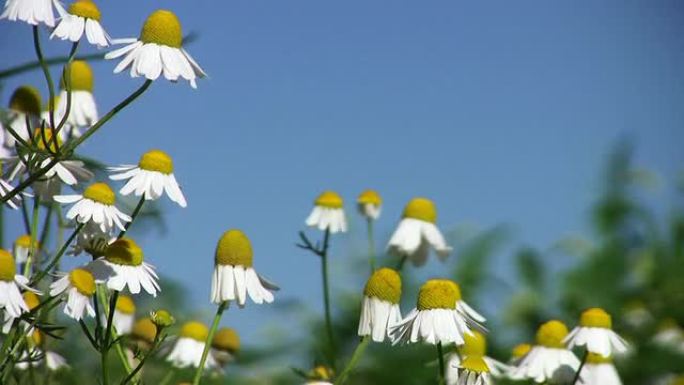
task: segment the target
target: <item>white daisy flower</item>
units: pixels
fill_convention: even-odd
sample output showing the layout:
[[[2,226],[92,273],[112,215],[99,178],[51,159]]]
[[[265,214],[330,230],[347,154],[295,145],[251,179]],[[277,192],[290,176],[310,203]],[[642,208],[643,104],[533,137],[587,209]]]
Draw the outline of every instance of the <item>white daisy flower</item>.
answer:
[[[526,343],[522,343],[513,347],[511,351],[511,357],[509,361],[509,365],[517,366],[527,353],[531,350],[532,346]],[[509,366],[509,371],[511,369]]]
[[[196,79],[207,76],[204,71],[182,47],[182,27],[177,17],[173,12],[166,10],[157,10],[148,17],[144,24],[139,39],[120,39],[113,43],[128,44],[124,47],[113,51],[105,55],[105,59],[115,59],[124,56],[123,60],[114,68],[114,73],[119,73],[130,66],[130,74],[132,78],[143,76],[150,80],[155,80],[161,75],[174,83],[180,78],[187,80],[193,88],[196,88]]]
[[[536,337],[536,345],[521,359],[519,364],[509,372],[509,377],[516,379],[531,379],[537,383],[543,383],[549,381],[556,383],[566,383],[572,381],[580,365],[580,361],[572,352],[565,348],[563,341],[568,334],[568,329],[562,322],[555,320],[544,323],[538,330]]]
[[[57,37],[62,40],[69,40],[73,42],[79,41],[85,33],[87,39],[90,44],[95,45],[99,48],[107,47],[111,39],[100,24],[101,14],[96,4],[91,0],[77,0],[70,5],[67,12],[61,11],[61,20],[49,38]]]
[[[318,196],[314,203],[314,208],[306,220],[306,225],[310,227],[315,227],[322,231],[328,230],[331,234],[347,231],[347,223],[345,214],[343,208],[343,200],[336,192],[330,191],[325,191]]]
[[[16,211],[21,203],[22,197],[23,194],[25,196],[29,194],[23,192],[23,193],[18,194],[13,197],[5,202],[6,206],[7,205]],[[5,196],[9,194],[14,188],[14,187],[0,177],[0,198]]]
[[[65,358],[57,353],[52,351],[44,351],[44,338],[41,332],[36,329],[30,337],[28,352],[24,350],[21,355],[19,360],[14,367],[19,370],[25,370],[31,367],[35,368],[41,366],[44,360],[47,368],[51,371],[56,371],[68,367],[68,365]]]
[[[239,336],[235,330],[226,327],[217,330],[212,340],[212,349],[211,354],[215,359],[219,365],[223,366],[232,361],[239,350],[240,346],[240,340]]]
[[[138,165],[123,165],[119,167],[110,167],[109,170],[114,172],[109,178],[113,180],[128,180],[120,192],[122,195],[126,196],[132,193],[136,196],[141,196],[144,194],[146,200],[157,200],[162,194],[165,191],[169,198],[180,206],[185,208],[187,205],[185,198],[177,182],[173,173],[173,162],[171,157],[163,151],[157,150],[152,150],[142,155]]]
[[[611,356],[614,352],[623,353],[627,351],[627,342],[612,330],[612,319],[610,315],[601,308],[590,308],[582,313],[580,319],[580,325],[574,328],[564,340],[570,350],[577,346],[585,346],[590,353],[595,353],[605,357]]]
[[[485,319],[466,304],[461,298],[460,288],[455,282],[444,279],[433,279],[426,282],[420,289],[416,308],[411,311],[401,322],[393,327],[390,333],[394,344],[401,343],[415,343],[421,341],[434,345],[454,343],[460,345],[464,344],[464,334],[471,333],[472,329],[485,329],[480,325]]]
[[[144,255],[142,250],[132,239],[124,237],[116,240],[108,246],[103,257],[97,259],[89,263],[87,267],[93,274],[98,282],[105,282],[108,288],[119,292],[126,288],[133,294],[140,294],[141,288],[155,298],[160,289],[157,281],[158,277],[152,265],[147,264],[144,260]]]
[[[358,331],[358,336],[371,336],[372,340],[376,342],[383,342],[386,337],[390,339],[390,331],[392,327],[401,322],[402,318],[399,304],[401,296],[401,279],[398,273],[394,270],[387,268],[382,268],[375,271],[369,279],[365,286]]]
[[[472,355],[465,357],[458,367],[457,379],[454,384],[459,385],[487,385],[491,383],[491,379],[490,368],[483,357],[475,355]]]
[[[66,214],[66,218],[70,220],[75,220],[79,223],[84,224],[92,223],[98,225],[102,232],[107,232],[115,228],[123,231],[126,223],[131,221],[131,217],[119,210],[115,205],[116,198],[114,193],[110,187],[105,183],[98,182],[92,184],[86,188],[83,194],[63,195],[58,195],[54,196],[54,200],[63,204],[73,204]]]
[[[185,323],[182,327],[179,335],[173,347],[166,360],[172,363],[172,365],[179,368],[194,367],[199,367],[207,338],[209,332],[207,327],[202,322],[191,321]],[[205,364],[205,368],[212,368],[217,367],[217,363],[212,355],[208,355]]]
[[[592,353],[589,353],[585,364],[582,368],[580,375],[581,383],[584,385],[622,385],[622,382],[611,358]]]
[[[81,268],[76,268],[50,285],[50,296],[57,296],[66,293],[67,299],[64,308],[64,313],[70,317],[77,321],[81,320],[86,312],[91,317],[95,317],[95,310],[91,302],[96,290],[95,280],[91,272]]]
[[[4,249],[0,249],[0,309],[4,309],[7,315],[12,318],[18,318],[24,313],[30,310],[21,293],[20,288],[38,293],[36,290],[28,286],[29,279],[22,275],[16,273],[16,265],[14,259],[10,253]]]
[[[136,306],[133,300],[130,296],[120,294],[117,299],[112,321],[113,326],[119,335],[130,334],[133,329]]]
[[[253,267],[253,254],[251,243],[245,234],[239,230],[233,229],[224,232],[218,243],[215,254],[215,268],[212,276],[211,299],[213,303],[220,304],[226,301],[236,301],[241,308],[246,304],[247,295],[255,304],[270,303],[274,300],[273,290],[277,290],[276,286],[257,274]]]
[[[70,84],[71,102],[65,127],[60,130],[60,138],[65,141],[71,137],[79,137],[81,134],[81,128],[89,127],[96,123],[99,117],[97,107],[93,93],[93,73],[91,68],[87,62],[79,60],[72,61],[70,69]],[[62,117],[67,114],[67,104],[68,98],[64,78],[61,83],[62,90],[60,91],[56,113],[57,116]],[[89,0],[80,0],[80,2],[89,2]]]
[[[131,336],[133,341],[137,344],[138,348],[144,350],[148,350],[152,346],[157,335],[158,330],[156,325],[149,317],[145,317],[140,319],[135,322],[131,331]]]
[[[10,97],[10,101],[8,115],[8,126],[14,130],[15,134],[25,141],[29,140],[32,127],[39,127],[39,118],[41,114],[42,99],[38,90],[31,86],[24,85],[17,88]],[[4,139],[4,145],[8,148],[14,148],[17,141],[8,128],[5,128]]]
[[[366,218],[370,220],[376,220],[380,217],[382,205],[382,199],[376,191],[372,190],[367,190],[362,192],[357,199],[357,208],[360,214]]]
[[[400,222],[390,239],[387,248],[387,252],[393,255],[411,260],[414,266],[419,266],[424,265],[427,259],[430,246],[435,250],[440,259],[444,260],[450,253],[452,249],[446,242],[442,234],[435,224],[437,216],[436,208],[434,204],[431,200],[424,198],[414,198],[406,205]]]
[[[445,375],[446,379],[447,385],[456,385],[459,380],[459,373],[462,372],[462,358],[466,359],[470,357],[475,357],[483,360],[486,365],[489,374],[493,377],[499,377],[505,374],[510,368],[506,365],[493,358],[486,356],[487,350],[487,345],[485,335],[473,329],[470,334],[464,334],[465,343],[461,346],[457,346],[457,351],[448,355]]]
[[[35,308],[40,304],[40,299],[34,292],[30,291],[25,291],[21,295],[27,307],[27,311],[31,311]],[[7,334],[10,330],[14,324],[16,317],[12,317],[8,312],[5,312],[4,316],[2,332],[3,334]],[[24,321],[20,320],[18,325],[21,330],[23,330],[25,335],[30,336],[34,333],[34,329],[29,322]]]
[[[25,234],[18,237],[15,241],[13,245],[13,252],[16,264],[21,264],[25,263],[28,259],[29,255],[31,251],[31,235]],[[34,250],[40,250],[40,245],[38,241],[34,239]]]
[[[308,372],[307,377],[307,381],[303,384],[308,385],[331,385],[334,383],[330,382],[334,374],[333,370],[331,368],[321,365],[319,365]]]
[[[50,27],[54,27],[55,21],[53,6],[59,11],[64,11],[58,0],[7,0],[2,15],[0,15],[0,19],[7,19],[11,21],[22,21],[32,25],[44,24]]]

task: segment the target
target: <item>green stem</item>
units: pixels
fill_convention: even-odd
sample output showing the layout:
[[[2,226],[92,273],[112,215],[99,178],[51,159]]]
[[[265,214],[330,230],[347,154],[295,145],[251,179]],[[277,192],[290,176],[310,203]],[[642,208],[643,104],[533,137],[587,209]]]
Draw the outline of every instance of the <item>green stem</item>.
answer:
[[[48,104],[49,111],[50,127],[55,127],[54,122],[54,108],[53,104],[55,94],[54,91],[54,85],[49,69],[48,65],[45,61],[42,52],[40,42],[39,31],[38,26],[33,26],[33,31],[34,47],[40,66],[42,69],[48,88],[49,95]]]
[[[355,349],[349,362],[343,370],[337,380],[334,384],[339,385],[345,384],[344,383],[351,372],[353,370],[369,344],[370,340],[371,340],[369,336],[364,336]]]
[[[371,272],[374,272],[376,268],[376,255],[374,239],[374,229],[373,225],[374,223],[372,218],[367,218],[367,231],[369,246],[369,260],[370,264]]]
[[[141,359],[134,369],[120,382],[120,385],[125,385],[133,380],[143,367],[146,362],[149,358],[155,354],[159,346],[165,338],[160,338],[161,330],[156,333],[154,341],[152,346],[145,356]]]
[[[0,79],[17,75],[26,72],[41,68],[41,62],[37,61],[24,63],[0,72]],[[69,60],[69,56],[61,56],[63,57],[58,57],[46,59],[43,62],[49,66],[64,64]],[[95,53],[93,54],[78,56],[77,60],[89,61],[100,60],[104,59],[105,53]]]
[[[583,368],[586,363],[589,353],[589,350],[585,350],[583,357],[576,373],[573,381],[572,384],[575,385],[577,384],[580,377],[581,372]]]
[[[76,237],[80,231],[84,228],[85,224],[81,223],[77,227],[71,235],[67,240],[61,247],[53,259],[47,267],[39,272],[36,277],[32,281],[32,285],[37,283],[57,265],[62,257],[64,255],[70,244]]]
[[[145,194],[143,193],[134,210],[131,216],[131,221],[127,223],[124,227],[124,231],[123,229],[119,234],[117,238],[119,239],[123,237],[126,233],[140,212],[144,204],[145,200]]]
[[[437,347],[437,352],[439,363],[439,371],[440,369],[439,378],[439,382],[440,384],[444,384],[446,383],[445,372],[445,367],[444,356],[441,342],[438,342]]]
[[[34,198],[34,202],[33,206],[31,226],[30,239],[29,254],[26,262],[24,267],[23,274],[25,277],[29,277],[30,272],[32,263],[35,258],[37,250],[37,241],[38,225],[39,203],[39,197],[37,194]]]
[[[119,292],[115,290],[110,298],[106,329],[105,333],[101,347],[101,361],[102,367],[103,385],[107,385],[109,381],[108,374],[108,369],[107,360],[108,354],[110,347],[110,343],[112,335],[112,329],[113,317]],[[103,304],[104,307],[104,301]]]
[[[175,373],[175,369],[174,367],[170,367],[172,368],[168,369],[166,374],[159,383],[159,385],[168,385],[170,381],[174,378]]]
[[[225,309],[228,305],[227,300],[219,305],[206,341],[205,340],[205,345],[199,365],[195,372],[192,384],[194,385],[198,385],[200,381],[205,364],[211,345],[214,335],[218,327],[220,320]]]
[[[321,256],[321,271],[323,283],[324,307],[326,331],[329,344],[329,365],[334,368],[334,359],[333,357],[335,349],[334,334],[333,335],[332,321],[330,307],[328,269],[328,250],[329,230],[326,229],[324,237],[324,244]]]

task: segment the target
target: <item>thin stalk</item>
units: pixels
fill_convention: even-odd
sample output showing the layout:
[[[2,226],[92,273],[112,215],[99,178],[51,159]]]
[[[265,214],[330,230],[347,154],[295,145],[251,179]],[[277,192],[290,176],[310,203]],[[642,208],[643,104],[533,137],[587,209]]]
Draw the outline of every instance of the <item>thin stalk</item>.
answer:
[[[47,209],[47,212],[45,217],[41,234],[38,240],[38,245],[45,246],[50,232],[51,224],[51,220],[54,209],[55,204],[50,204]]]
[[[586,350],[585,351],[580,364],[576,373],[573,381],[572,384],[575,385],[577,384],[580,377],[581,372],[586,362],[590,351]]]
[[[329,343],[329,349],[331,356],[335,350],[335,345],[332,325],[332,321],[330,307],[329,281],[328,276],[328,252],[329,236],[330,234],[329,229],[326,229],[324,237],[324,244],[321,256],[321,271],[323,284],[324,304],[326,331]],[[329,357],[331,367],[334,367],[334,358]]]
[[[24,63],[8,69],[0,71],[0,79],[17,75],[26,72],[41,68],[41,62],[37,61]],[[47,59],[44,59],[44,63],[50,66],[55,65],[64,64],[69,60],[69,56],[64,56],[60,57],[56,57]],[[104,58],[105,53],[95,53],[77,57],[77,60],[89,61],[105,59]]]
[[[65,112],[57,126],[58,127],[53,126],[54,129],[52,137],[53,144],[59,154],[59,145],[57,137],[60,131],[67,121],[71,111],[72,101],[71,76],[71,66],[78,48],[79,41],[73,43],[69,56],[69,58],[63,69],[63,73],[62,77],[64,82],[64,89],[66,93],[66,107]]]
[[[168,385],[173,378],[174,378],[175,373],[175,369],[174,367],[170,367],[172,368],[168,369],[166,374],[159,383],[159,385]]]
[[[102,345],[100,346],[101,350],[101,357],[102,373],[103,385],[109,384],[107,359],[110,346],[113,318],[117,300],[119,295],[119,291],[114,291],[110,299],[109,304],[109,312],[107,318],[106,332],[104,336]]]
[[[114,347],[116,351],[120,361],[125,370],[127,374],[131,372],[132,369],[130,364],[123,349],[119,340],[117,341],[118,335],[114,327],[112,327],[111,332],[111,337],[114,341]],[[98,289],[97,296],[93,299],[97,302],[107,303],[106,295],[104,290]],[[109,318],[109,311],[107,307],[103,306],[104,313],[104,317]],[[99,314],[96,319],[97,329],[101,330],[100,319]],[[96,340],[98,337],[97,332],[96,334]],[[96,306],[96,313],[98,310]]]
[[[166,337],[160,337],[162,331],[161,330],[156,333],[154,341],[152,346],[145,356],[141,359],[134,369],[120,382],[120,385],[125,385],[133,380],[143,367],[147,360],[156,353],[156,351],[165,338]]]
[[[35,258],[37,250],[38,221],[39,207],[39,197],[37,194],[34,198],[32,216],[30,238],[29,255],[25,264],[23,274],[26,278],[30,276],[31,267],[32,263]]]
[[[225,309],[228,305],[228,301],[224,301],[219,305],[206,341],[205,340],[205,345],[199,365],[195,372],[192,384],[197,385],[199,384],[206,361],[211,345],[212,340],[220,322],[220,320]]]
[[[367,233],[369,245],[369,260],[371,272],[374,272],[376,268],[376,255],[374,239],[374,229],[373,225],[374,223],[373,219],[369,217],[367,220]]]
[[[353,370],[369,344],[370,340],[371,340],[369,336],[364,336],[355,349],[350,360],[347,365],[343,370],[338,378],[334,384],[337,385],[342,385],[347,379],[352,370]]]
[[[80,231],[84,228],[85,224],[80,223],[71,235],[67,240],[61,247],[53,259],[47,267],[39,272],[36,277],[32,280],[32,284],[36,284],[58,264],[63,255],[64,255],[70,244],[76,237]]]
[[[444,384],[446,383],[445,372],[445,367],[444,356],[441,342],[438,342],[437,347],[437,352],[439,363],[439,371],[440,369],[439,378],[439,382],[440,384]]]
[[[55,94],[54,89],[54,84],[50,73],[48,64],[45,61],[42,52],[40,42],[39,31],[38,26],[33,26],[33,32],[34,48],[48,86],[49,98],[48,100],[50,127],[55,127],[54,120],[54,107],[52,102],[54,99]]]
[[[131,216],[131,221],[125,224],[124,229],[119,234],[117,238],[119,239],[123,237],[126,233],[140,212],[144,204],[145,200],[145,194],[143,193],[134,210]]]

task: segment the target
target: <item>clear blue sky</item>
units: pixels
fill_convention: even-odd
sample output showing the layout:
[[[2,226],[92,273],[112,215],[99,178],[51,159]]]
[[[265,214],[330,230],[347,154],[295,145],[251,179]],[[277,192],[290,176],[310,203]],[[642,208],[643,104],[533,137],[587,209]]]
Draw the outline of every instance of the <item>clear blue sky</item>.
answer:
[[[684,5],[679,1],[419,1],[213,1],[209,0],[145,1],[100,1],[104,25],[113,37],[136,36],[147,14],[160,7],[177,11],[186,32],[199,32],[199,39],[187,48],[211,76],[199,82],[199,90],[158,80],[147,94],[89,141],[82,151],[111,164],[136,162],[141,152],[157,147],[170,153],[189,203],[187,210],[166,202],[167,234],[162,238],[154,231],[141,240],[149,260],[163,273],[188,285],[199,309],[213,310],[207,301],[214,246],[222,231],[237,226],[253,239],[256,269],[282,285],[278,299],[300,299],[320,310],[318,263],[292,246],[315,197],[322,189],[337,189],[351,203],[362,189],[375,188],[385,197],[385,212],[378,225],[380,238],[385,241],[407,199],[420,194],[436,200],[443,229],[467,222],[483,228],[500,223],[515,224],[517,239],[544,248],[561,236],[586,230],[587,208],[596,198],[606,153],[625,134],[637,144],[636,162],[671,179],[684,165]],[[0,23],[0,68],[33,59],[29,26],[4,22]],[[115,62],[96,63],[96,96],[103,113],[141,83],[123,74],[111,75]],[[251,305],[244,311],[230,311],[225,321],[257,341],[272,312]],[[363,241],[363,224],[348,203],[353,234],[335,239],[333,269],[345,265],[345,253]],[[11,89],[22,83],[44,84],[37,71],[6,82],[0,102],[6,105]],[[667,203],[672,197],[667,186],[654,193],[656,201]],[[354,289],[359,283],[335,278],[335,289]],[[50,42],[50,53],[68,52],[66,42]],[[441,264],[432,260],[422,274],[439,275]]]

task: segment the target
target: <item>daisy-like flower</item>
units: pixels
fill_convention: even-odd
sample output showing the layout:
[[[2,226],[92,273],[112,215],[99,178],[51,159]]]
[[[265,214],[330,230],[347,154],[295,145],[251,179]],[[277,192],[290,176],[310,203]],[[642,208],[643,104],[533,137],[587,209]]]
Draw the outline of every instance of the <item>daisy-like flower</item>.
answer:
[[[11,96],[10,101],[8,115],[8,126],[14,130],[15,134],[25,141],[28,141],[31,133],[31,127],[37,127],[41,113],[42,99],[38,90],[31,86],[24,85],[17,88]],[[4,138],[6,147],[13,148],[17,141],[14,135],[7,129]]]
[[[98,282],[106,282],[107,288],[121,292],[126,286],[131,294],[138,294],[142,289],[155,298],[160,289],[157,281],[158,277],[154,270],[153,266],[144,262],[144,255],[142,250],[132,239],[124,237],[116,240],[107,247],[104,256],[93,261],[88,264],[87,269],[91,271]]]
[[[112,167],[108,169],[114,173],[109,178],[113,180],[128,180],[124,186],[120,191],[122,195],[126,196],[132,193],[136,196],[144,196],[146,200],[157,200],[162,194],[165,191],[169,198],[182,207],[186,207],[187,203],[173,173],[173,162],[171,156],[160,150],[151,150],[141,156],[138,165],[123,165],[119,167]]]
[[[4,203],[14,210],[17,210],[20,204],[22,199],[22,195],[29,195],[25,193],[21,193],[16,195]],[[13,186],[6,181],[0,176],[0,198],[5,196],[9,194],[14,188]],[[2,147],[2,144],[0,144],[0,147]]]
[[[433,279],[426,282],[420,289],[417,302],[417,307],[410,312],[401,322],[393,327],[390,333],[394,344],[401,342],[406,343],[415,343],[421,341],[434,345],[454,343],[458,345],[464,344],[464,334],[471,333],[471,329],[484,329],[479,323],[486,319],[476,312],[461,299],[460,287],[454,282],[446,279]]]
[[[310,227],[315,227],[322,231],[328,231],[332,234],[347,231],[347,223],[345,214],[343,208],[343,200],[335,191],[325,191],[318,196],[314,203],[314,208],[306,220],[306,225]]]
[[[133,331],[134,318],[136,307],[131,297],[126,295],[120,294],[117,299],[112,322],[114,327],[119,335],[129,334]]]
[[[101,14],[96,4],[91,0],[77,0],[71,4],[66,12],[62,12],[60,21],[50,37],[57,37],[62,40],[69,40],[73,42],[79,41],[85,33],[87,39],[90,44],[95,45],[99,48],[107,47],[111,39],[100,24]]]
[[[29,255],[31,251],[31,235],[25,234],[18,237],[15,241],[13,245],[13,251],[16,264],[21,264],[25,263],[28,259]],[[34,245],[33,249],[40,250],[40,245],[38,240],[34,240]]]
[[[482,356],[474,355],[466,356],[458,368],[458,378],[455,384],[460,385],[487,385],[491,383],[490,368]]]
[[[110,187],[105,183],[98,182],[92,184],[86,188],[83,194],[63,195],[58,195],[54,196],[54,200],[63,204],[73,204],[65,216],[71,220],[75,219],[79,223],[86,224],[90,223],[98,225],[102,232],[109,232],[116,227],[121,230],[125,230],[125,223],[130,222],[132,218],[119,210],[115,205],[116,198],[114,193]]]
[[[14,259],[10,253],[4,249],[0,249],[0,309],[4,309],[8,317],[15,318],[20,317],[22,313],[28,312],[30,310],[23,297],[19,289],[23,289],[35,292],[38,292],[28,286],[29,279],[22,275],[16,273],[16,265]]]
[[[513,347],[511,351],[511,357],[509,361],[510,365],[518,365],[524,356],[528,354],[532,347],[530,344],[525,343],[521,343]]]
[[[360,214],[369,220],[377,220],[381,213],[382,203],[382,199],[376,191],[372,190],[366,190],[361,193],[357,199],[357,207]]]
[[[7,19],[11,21],[22,21],[32,25],[44,24],[50,27],[54,27],[55,21],[53,5],[59,12],[63,10],[58,0],[7,0],[2,15],[0,15],[0,19]]]
[[[220,304],[226,301],[236,301],[241,308],[245,305],[247,296],[256,304],[269,303],[273,302],[274,298],[272,290],[277,290],[276,286],[257,274],[253,267],[253,254],[251,242],[241,230],[232,229],[224,232],[217,245],[215,255],[215,268],[212,276],[211,297],[213,303]]]
[[[133,326],[131,333],[132,340],[137,346],[139,348],[143,350],[148,350],[153,344],[157,334],[158,329],[154,322],[148,317],[145,317],[136,321]]]
[[[166,359],[176,367],[180,368],[193,367],[199,367],[207,338],[209,332],[207,327],[202,322],[191,321],[185,323],[182,327],[179,335],[171,351]],[[213,368],[218,366],[213,356],[208,354],[204,368]]]
[[[583,385],[622,385],[622,382],[614,365],[610,357],[606,357],[593,353],[589,353],[587,357],[585,365],[582,368],[580,376]]]
[[[488,369],[487,373],[494,377],[499,377],[509,370],[508,366],[490,357],[486,356],[487,350],[487,345],[485,335],[473,329],[470,334],[464,334],[465,344],[457,347],[457,351],[449,354],[447,359],[446,376],[447,385],[457,385],[459,380],[459,375],[462,371],[462,358],[467,360],[470,357],[481,359],[485,362]]]
[[[64,357],[57,353],[52,351],[44,351],[44,338],[42,334],[39,330],[35,330],[31,336],[29,347],[30,352],[28,353],[24,351],[19,361],[15,366],[19,370],[25,370],[31,367],[39,367],[45,359],[45,366],[51,371],[56,371],[69,366]]]
[[[552,320],[541,325],[537,332],[536,339],[536,344],[520,361],[517,367],[512,369],[509,374],[510,377],[516,379],[531,379],[537,383],[543,383],[548,381],[561,383],[565,383],[573,380],[576,372],[580,365],[580,361],[572,352],[565,348],[563,341],[568,334],[568,330],[565,324],[556,320]]]
[[[64,309],[65,314],[77,321],[81,320],[86,312],[91,317],[95,317],[95,311],[91,302],[96,290],[95,280],[91,272],[82,268],[76,268],[50,285],[50,296],[57,296],[66,293],[67,299]]]
[[[230,328],[220,328],[215,334],[212,340],[212,355],[220,366],[223,366],[232,361],[239,350],[240,346],[240,338],[236,331]]]
[[[124,56],[123,60],[114,68],[114,73],[118,73],[130,66],[130,74],[132,78],[143,76],[150,80],[155,80],[161,75],[174,83],[180,78],[187,80],[193,88],[196,88],[196,79],[206,76],[205,72],[189,54],[182,48],[182,30],[180,22],[173,12],[166,10],[157,10],[148,17],[143,26],[138,39],[119,39],[116,43],[128,44],[124,47],[113,51],[105,55],[105,59],[115,59]]]
[[[424,265],[427,260],[430,246],[435,250],[440,259],[444,260],[450,253],[452,249],[446,242],[442,234],[436,225],[437,213],[435,205],[431,200],[424,198],[413,198],[405,207],[401,221],[391,237],[387,247],[387,252],[393,255],[411,260],[414,266],[419,266]]]
[[[27,311],[31,311],[37,307],[40,303],[39,297],[33,292],[29,291],[25,291],[21,295],[27,307]],[[4,322],[2,331],[5,335],[8,333],[13,325],[16,318],[13,318],[10,314],[6,312],[4,318]],[[24,331],[27,336],[30,336],[35,330],[30,323],[22,320],[23,321],[19,321],[19,325],[20,329]]]
[[[371,336],[372,340],[376,342],[383,342],[385,337],[389,338],[391,328],[402,320],[401,312],[399,304],[401,297],[401,279],[399,275],[395,270],[387,268],[382,268],[375,271],[369,279],[365,286],[358,331],[358,336]]]
[[[91,68],[86,61],[76,60],[71,63],[69,81],[71,97],[71,102],[66,123],[68,125],[60,131],[60,138],[65,141],[71,137],[77,137],[81,135],[80,128],[89,127],[98,121],[98,111],[93,92],[94,76]],[[59,100],[57,108],[57,116],[62,117],[67,113],[67,92],[64,79],[63,78],[61,83],[62,89],[59,95]],[[80,0],[79,3],[89,3],[91,0]]]
[[[580,325],[574,328],[564,340],[569,349],[579,346],[585,346],[590,353],[595,353],[605,357],[611,356],[614,352],[623,353],[627,351],[627,342],[612,330],[612,319],[610,315],[601,308],[590,308],[582,313],[580,319]]]

